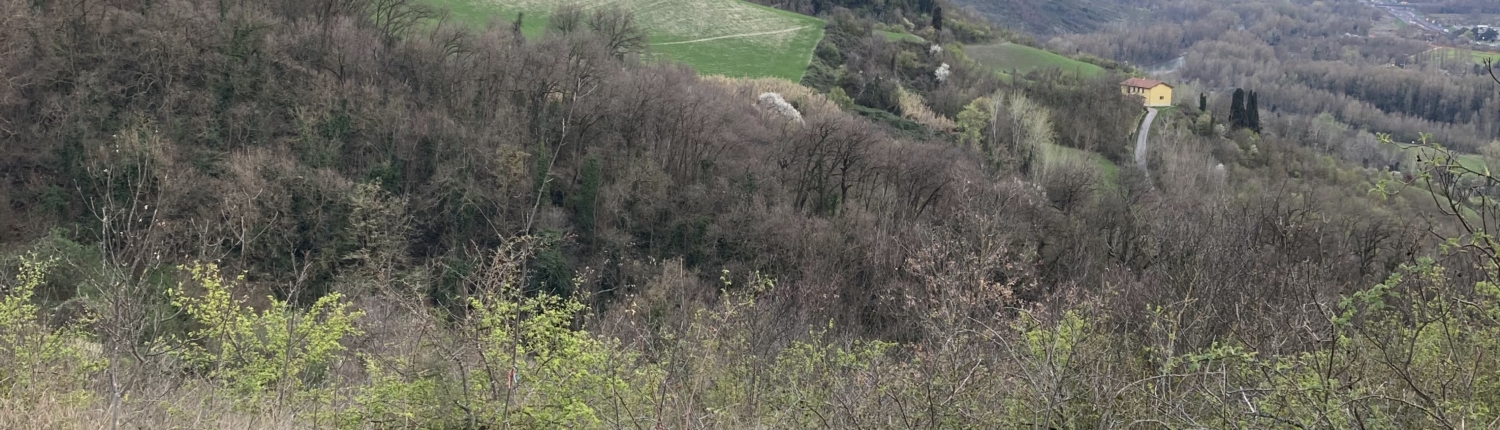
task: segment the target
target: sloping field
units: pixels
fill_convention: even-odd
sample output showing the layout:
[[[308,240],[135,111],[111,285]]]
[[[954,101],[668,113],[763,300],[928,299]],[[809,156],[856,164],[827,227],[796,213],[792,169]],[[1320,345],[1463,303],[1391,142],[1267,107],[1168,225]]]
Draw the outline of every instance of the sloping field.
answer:
[[[693,67],[700,73],[738,77],[777,77],[798,82],[811,59],[813,49],[823,35],[823,20],[761,6],[738,0],[429,0],[435,5],[446,7],[460,20],[481,24],[493,19],[512,20],[520,13],[524,13],[523,32],[534,37],[545,29],[546,15],[560,5],[573,4],[588,9],[616,5],[634,12],[637,20],[648,32],[652,59],[680,62]]]
[[[1118,166],[1097,152],[1083,150],[1054,144],[1047,148],[1045,154],[1046,159],[1067,159],[1078,160],[1085,163],[1093,164],[1098,166],[1100,190],[1113,190],[1118,186],[1119,170]]]
[[[1069,58],[1047,51],[1013,43],[1003,43],[987,45],[972,45],[964,48],[964,52],[971,58],[998,72],[1008,74],[1015,70],[1017,75],[1023,75],[1032,71],[1057,68],[1066,73],[1071,73],[1083,76],[1092,76],[1103,73],[1104,69],[1098,66]]]
[[[1125,1],[1113,0],[955,0],[956,5],[971,7],[987,17],[995,26],[1038,35],[1051,35],[1075,33],[1089,33],[1099,30],[1111,22],[1126,20],[1138,12]]]
[[[1451,47],[1436,47],[1424,52],[1408,57],[1409,61],[1425,64],[1435,64],[1447,66],[1456,66],[1465,67],[1472,65],[1482,64],[1487,60],[1493,62],[1500,62],[1500,52],[1491,52]]]
[[[1478,154],[1452,153],[1454,161],[1465,168],[1478,172],[1485,172],[1490,170],[1484,157]],[[1410,166],[1418,164],[1416,160],[1419,157],[1429,160],[1433,160],[1437,154],[1429,149],[1423,148],[1408,148],[1403,151],[1404,155],[1403,165]]]
[[[1477,64],[1482,63],[1486,60],[1495,61],[1500,61],[1500,53],[1480,51],[1448,47],[1450,48],[1438,48],[1442,55],[1459,58],[1467,57]]]

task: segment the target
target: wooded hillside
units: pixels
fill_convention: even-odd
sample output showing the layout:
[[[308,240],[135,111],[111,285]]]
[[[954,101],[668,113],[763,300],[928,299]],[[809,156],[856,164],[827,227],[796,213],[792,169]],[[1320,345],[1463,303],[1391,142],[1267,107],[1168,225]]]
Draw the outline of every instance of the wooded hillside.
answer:
[[[803,82],[704,77],[669,63],[646,62],[631,13],[602,8],[528,38],[515,23],[494,22],[481,31],[447,21],[442,11],[408,0],[72,2],[0,0],[0,275],[0,428],[989,428],[1124,427],[1147,422],[1196,427],[1433,427],[1494,420],[1495,311],[1492,179],[1437,148],[1417,149],[1406,179],[1328,149],[1356,146],[1380,157],[1399,157],[1403,149],[1335,122],[1269,121],[1265,131],[1225,126],[1217,107],[1184,103],[1160,114],[1144,172],[1129,167],[1141,106],[1118,91],[1118,70],[1088,78],[1044,69],[1006,80],[964,55],[962,43],[1004,36],[965,13],[921,11],[926,23],[894,24],[896,13],[825,4],[826,35]],[[925,42],[882,36],[896,24]],[[1281,95],[1261,87],[1261,107]],[[1480,116],[1451,106],[1435,114]]]

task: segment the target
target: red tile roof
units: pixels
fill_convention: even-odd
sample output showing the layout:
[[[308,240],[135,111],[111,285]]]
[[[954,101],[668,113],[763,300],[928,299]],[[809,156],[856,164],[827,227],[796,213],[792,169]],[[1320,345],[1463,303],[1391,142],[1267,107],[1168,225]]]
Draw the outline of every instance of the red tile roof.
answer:
[[[1166,85],[1170,88],[1171,86],[1159,81],[1141,78],[1131,78],[1120,83],[1124,86],[1147,89],[1153,88],[1159,85]]]

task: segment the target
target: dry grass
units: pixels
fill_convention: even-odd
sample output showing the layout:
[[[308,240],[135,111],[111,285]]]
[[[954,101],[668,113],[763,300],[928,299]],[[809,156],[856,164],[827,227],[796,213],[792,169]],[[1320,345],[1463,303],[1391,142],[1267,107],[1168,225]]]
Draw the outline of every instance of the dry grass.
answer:
[[[42,399],[38,401],[17,401],[13,399],[0,399],[0,428],[15,430],[61,430],[106,428],[108,422],[102,411],[89,407],[70,405],[56,399]]]
[[[235,408],[235,398],[208,381],[184,376],[171,359],[158,355],[159,360],[145,365],[125,364],[114,370],[123,394],[117,409],[111,406],[110,374],[107,369],[90,375],[91,390],[79,392],[56,387],[33,391],[23,396],[0,396],[0,430],[91,430],[115,428],[124,429],[281,429],[310,428],[313,411],[303,404],[290,402],[280,407],[249,412]]]
[[[708,76],[703,78],[707,82],[720,85],[737,93],[745,100],[750,103],[756,101],[755,97],[764,92],[771,92],[779,94],[786,100],[796,106],[804,117],[809,118],[832,115],[841,111],[837,105],[815,90],[787,80],[776,78],[732,78],[717,76]]]
[[[0,400],[0,429],[13,430],[93,430],[111,428],[112,421],[118,420],[119,429],[261,429],[272,430],[310,428],[313,423],[306,418],[312,414],[298,406],[287,408],[276,413],[248,413],[235,410],[231,399],[200,382],[192,381],[172,389],[169,396],[158,398],[129,398],[122,402],[118,413],[112,413],[107,399],[98,397],[82,404],[74,404],[66,399],[48,398],[30,402],[19,402],[9,399]]]
[[[950,131],[956,128],[956,124],[947,118],[937,115],[929,109],[920,95],[901,89],[898,93],[898,101],[903,117],[924,125],[937,131]]]

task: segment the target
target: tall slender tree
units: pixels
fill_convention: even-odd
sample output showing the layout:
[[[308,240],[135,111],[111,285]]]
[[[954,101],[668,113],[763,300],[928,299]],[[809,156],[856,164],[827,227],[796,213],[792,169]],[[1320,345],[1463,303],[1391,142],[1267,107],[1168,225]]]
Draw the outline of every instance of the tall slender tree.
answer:
[[[1207,105],[1207,98],[1206,93],[1200,93],[1199,105],[1199,109],[1201,112],[1205,112],[1208,110]]]
[[[1259,120],[1258,97],[1257,92],[1251,91],[1248,95],[1245,108],[1246,123],[1246,127],[1258,133],[1259,133],[1261,129]]]
[[[1246,111],[1245,106],[1246,100],[1246,95],[1243,89],[1236,88],[1233,94],[1230,110],[1229,123],[1232,128],[1242,128],[1246,126]]]
[[[931,15],[931,25],[936,32],[941,32],[943,29],[943,22],[944,18],[943,13],[943,8],[939,5],[933,7]]]
[[[515,19],[512,24],[512,30],[516,41],[520,42],[525,40],[522,32],[522,28],[524,23],[524,12],[520,12]]]

